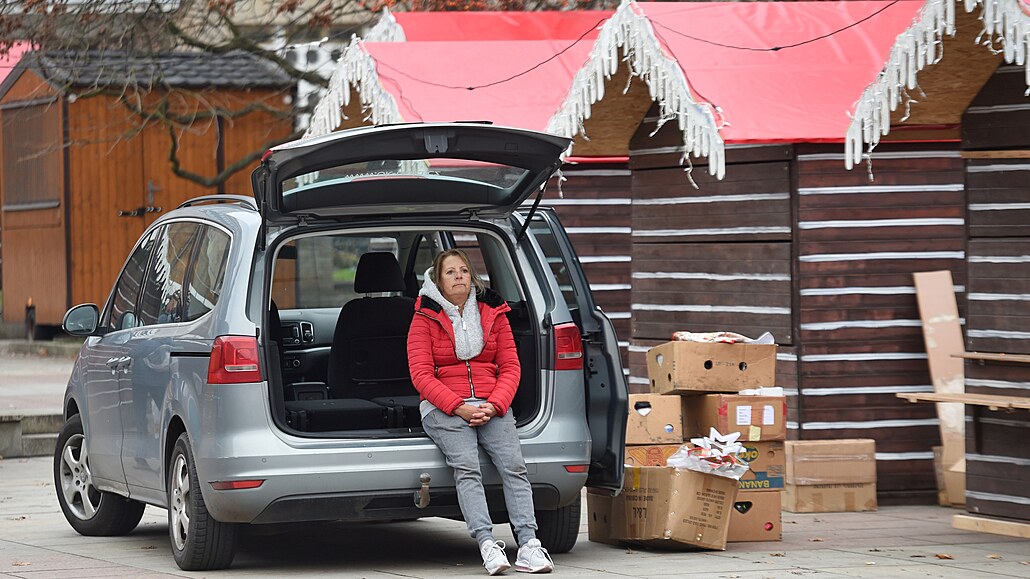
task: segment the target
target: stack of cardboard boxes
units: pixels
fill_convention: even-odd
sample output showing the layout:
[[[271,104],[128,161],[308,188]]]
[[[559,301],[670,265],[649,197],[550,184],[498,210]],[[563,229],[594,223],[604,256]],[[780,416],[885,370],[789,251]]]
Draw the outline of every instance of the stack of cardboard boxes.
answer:
[[[804,441],[786,441],[786,400],[771,388],[775,381],[776,345],[736,344],[672,341],[650,349],[647,358],[651,393],[631,395],[626,440],[626,477],[623,492],[616,497],[588,492],[589,539],[593,541],[671,547],[681,546],[724,549],[727,542],[778,541],[782,538],[781,510],[800,512],[857,511],[876,509],[875,447],[871,439]],[[690,439],[708,435],[713,428],[723,435],[738,433],[750,468],[739,480],[666,466],[667,460]]]
[[[786,441],[786,484],[783,499],[783,509],[792,512],[844,512],[871,511],[877,509],[875,441],[871,439]]]
[[[784,485],[785,400],[783,396],[743,395],[739,391],[774,385],[776,345],[732,344],[671,341],[651,349],[647,355],[651,393],[631,395],[626,444],[626,481],[622,494],[615,498],[588,494],[590,540],[606,542],[630,542],[666,546],[689,546],[723,550],[727,541],[780,540],[780,493]],[[665,461],[689,439],[708,435],[712,427],[723,435],[738,432],[751,468],[740,480],[667,467]]]
[[[649,380],[652,391],[667,396],[680,396],[684,411],[684,434],[687,439],[708,433],[711,427],[723,434],[740,433],[739,441],[744,445],[749,468],[737,485],[740,489],[733,505],[728,530],[728,542],[755,541],[777,541],[781,539],[781,492],[784,488],[786,421],[786,402],[784,396],[743,395],[738,392],[771,387],[775,384],[776,346],[744,343],[731,344],[672,341],[653,348],[647,354]]]

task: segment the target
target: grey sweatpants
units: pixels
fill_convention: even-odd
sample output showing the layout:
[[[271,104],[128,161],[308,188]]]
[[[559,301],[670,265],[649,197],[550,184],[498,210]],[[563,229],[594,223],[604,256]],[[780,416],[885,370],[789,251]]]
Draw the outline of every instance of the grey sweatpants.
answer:
[[[537,524],[535,518],[532,491],[511,412],[491,418],[485,425],[472,427],[460,416],[450,416],[435,408],[422,419],[424,429],[445,455],[447,464],[453,468],[459,504],[471,536],[479,543],[492,538],[493,523],[489,513],[482,477],[479,449],[484,448],[500,475],[506,507],[520,547],[536,536]]]

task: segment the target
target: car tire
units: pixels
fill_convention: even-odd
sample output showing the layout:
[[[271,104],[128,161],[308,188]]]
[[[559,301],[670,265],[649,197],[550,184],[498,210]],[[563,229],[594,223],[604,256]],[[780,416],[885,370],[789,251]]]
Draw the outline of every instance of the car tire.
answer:
[[[100,491],[93,485],[87,445],[80,414],[68,419],[59,434],[55,448],[54,463],[54,480],[60,506],[67,521],[79,534],[87,536],[117,536],[127,534],[137,527],[144,513],[145,504],[110,492]]]
[[[187,433],[182,433],[177,440],[169,461],[167,490],[168,498],[168,526],[172,552],[177,565],[183,570],[192,571],[221,569],[229,566],[234,558],[238,536],[238,528],[235,524],[219,522],[212,517],[208,511],[203,497],[192,451]]]
[[[552,554],[569,552],[576,544],[579,532],[582,497],[577,497],[573,503],[554,510],[537,511],[536,516],[538,527],[537,537],[545,548]]]

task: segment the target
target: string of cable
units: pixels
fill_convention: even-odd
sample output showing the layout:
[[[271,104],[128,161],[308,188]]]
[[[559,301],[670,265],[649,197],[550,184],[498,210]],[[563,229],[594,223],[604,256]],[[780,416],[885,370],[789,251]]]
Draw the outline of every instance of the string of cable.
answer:
[[[813,43],[835,35],[857,26],[875,17],[898,3],[901,0],[895,0],[875,11],[867,16],[833,31],[815,37],[790,44],[770,47],[751,47],[726,44],[693,36],[669,27],[651,19],[652,24],[676,35],[696,41],[711,45],[729,49],[763,52],[772,52],[790,48],[794,48]]]
[[[432,86],[449,89],[462,89],[471,91],[477,89],[486,88],[509,82],[515,79],[528,74],[565,54],[600,26],[608,18],[602,18],[561,51],[521,72],[499,80],[479,85],[463,86],[451,85],[424,80],[416,77],[384,63],[377,61],[377,67],[382,66],[391,70],[405,77],[417,82]]]
[[[656,22],[653,18],[649,18],[652,24],[674,34],[699,42],[728,49],[761,52],[772,52],[784,49],[794,48],[813,43],[839,34],[857,26],[873,18],[897,4],[900,0],[893,1],[858,20],[835,30],[812,38],[786,45],[770,47],[752,47],[732,45],[693,36],[676,30]],[[568,46],[556,54],[520,72],[511,75],[505,78],[483,84],[462,86],[435,82],[414,76],[387,64],[377,61],[377,68],[381,66],[390,70],[413,81],[430,86],[448,89],[473,90],[490,87],[509,82],[528,74],[559,57],[584,39],[608,18],[605,18],[596,23]],[[663,44],[668,44],[663,38]]]

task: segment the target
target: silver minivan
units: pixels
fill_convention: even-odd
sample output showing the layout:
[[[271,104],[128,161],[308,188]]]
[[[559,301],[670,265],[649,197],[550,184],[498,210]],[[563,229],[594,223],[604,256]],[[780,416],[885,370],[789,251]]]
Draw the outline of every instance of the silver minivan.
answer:
[[[81,304],[65,314],[64,330],[86,338],[71,375],[63,404],[67,421],[55,450],[54,474],[59,503],[70,525],[83,535],[120,535],[135,529],[147,504],[167,509],[169,534],[176,563],[185,570],[221,569],[232,563],[241,524],[319,521],[379,521],[433,517],[461,518],[450,467],[420,426],[417,395],[408,376],[405,343],[418,287],[436,252],[453,247],[465,249],[491,288],[506,299],[523,371],[513,409],[533,488],[541,541],[553,554],[571,550],[578,536],[582,488],[621,489],[628,392],[612,323],[595,305],[579,262],[555,213],[538,205],[569,141],[552,135],[476,123],[396,125],[356,129],[274,147],[253,173],[254,197],[220,195],[193,199],[156,221],[137,241],[105,305]],[[484,479],[496,523],[507,522],[498,475],[484,459]]]

